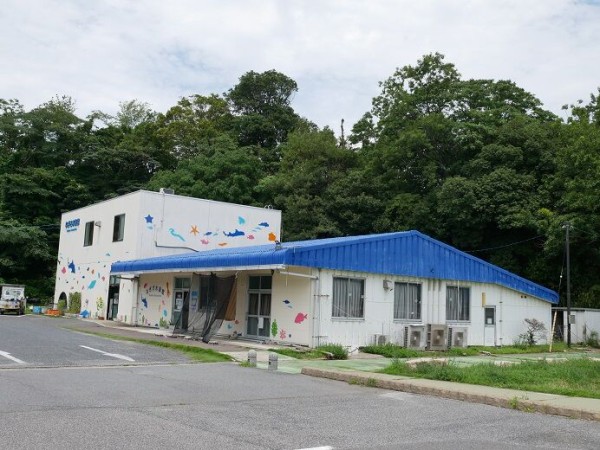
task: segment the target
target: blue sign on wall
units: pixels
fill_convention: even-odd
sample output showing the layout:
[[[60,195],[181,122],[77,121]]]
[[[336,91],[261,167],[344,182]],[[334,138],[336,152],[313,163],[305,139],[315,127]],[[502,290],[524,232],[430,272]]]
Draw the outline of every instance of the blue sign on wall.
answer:
[[[80,219],[78,218],[76,219],[70,220],[65,223],[65,227],[67,232],[69,232],[76,231],[78,228],[80,224]]]

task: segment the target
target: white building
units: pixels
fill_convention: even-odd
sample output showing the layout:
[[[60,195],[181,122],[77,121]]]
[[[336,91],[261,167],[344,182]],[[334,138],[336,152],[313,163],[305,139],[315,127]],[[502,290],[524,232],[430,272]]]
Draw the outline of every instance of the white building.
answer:
[[[551,306],[558,301],[558,295],[552,291],[415,231],[262,245],[251,247],[218,249],[206,252],[118,262],[112,265],[112,274],[137,279],[139,284],[138,302],[152,324],[161,305],[179,298],[177,329],[199,334],[206,340],[216,333],[311,346],[327,343],[339,343],[353,348],[374,343],[391,342],[412,347],[444,348],[448,346],[483,345],[511,345],[527,329],[524,319],[535,318],[550,328]]]
[[[592,333],[596,333],[597,336],[600,332],[600,309],[580,308],[570,307],[571,319],[571,342],[576,343],[586,343],[587,339],[592,338]],[[568,321],[567,308],[563,307],[557,307],[553,309],[555,326],[554,327],[554,335],[567,342],[568,340]]]
[[[110,276],[111,264],[118,260],[146,258],[222,248],[241,247],[272,242],[280,240],[281,212],[273,209],[250,207],[175,195],[162,192],[138,191],[65,213],[62,217],[54,300],[55,304],[61,299],[67,300],[70,293],[81,292],[83,316],[104,317],[132,324],[159,326],[159,322],[171,320],[172,302],[169,297],[153,315],[145,314],[139,308],[139,286],[135,278]],[[161,284],[165,294],[171,295],[176,288],[171,280]]]

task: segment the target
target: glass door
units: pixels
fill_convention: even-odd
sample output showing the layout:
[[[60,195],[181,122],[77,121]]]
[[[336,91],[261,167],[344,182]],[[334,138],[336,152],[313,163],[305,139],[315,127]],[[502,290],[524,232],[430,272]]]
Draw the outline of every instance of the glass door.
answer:
[[[249,280],[248,305],[247,326],[247,336],[269,337],[271,325],[270,321],[271,303],[271,276],[250,276]]]
[[[496,346],[496,310],[495,306],[486,306],[484,309],[484,346]]]

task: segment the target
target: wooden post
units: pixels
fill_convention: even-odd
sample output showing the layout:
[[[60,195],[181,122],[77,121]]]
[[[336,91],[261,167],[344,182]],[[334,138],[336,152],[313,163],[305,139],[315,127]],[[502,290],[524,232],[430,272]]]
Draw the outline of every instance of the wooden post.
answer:
[[[552,322],[551,332],[550,335],[550,340],[549,351],[551,354],[552,350],[554,335],[555,325],[556,323],[558,311],[555,311],[554,318]]]

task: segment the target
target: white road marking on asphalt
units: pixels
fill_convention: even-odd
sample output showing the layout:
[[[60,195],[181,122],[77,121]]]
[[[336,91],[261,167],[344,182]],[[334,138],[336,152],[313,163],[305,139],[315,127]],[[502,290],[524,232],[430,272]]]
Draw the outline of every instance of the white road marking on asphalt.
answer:
[[[113,353],[108,353],[101,350],[95,349],[87,346],[81,345],[80,346],[80,347],[103,354],[103,355],[120,359],[132,362],[136,361],[135,360],[127,356],[122,355]]]
[[[319,447],[315,447],[309,448],[297,449],[300,450],[332,450],[335,448],[331,446],[321,446]]]
[[[22,364],[26,364],[25,362],[13,356],[9,353],[8,352],[0,351],[0,356],[2,356],[17,363]]]

